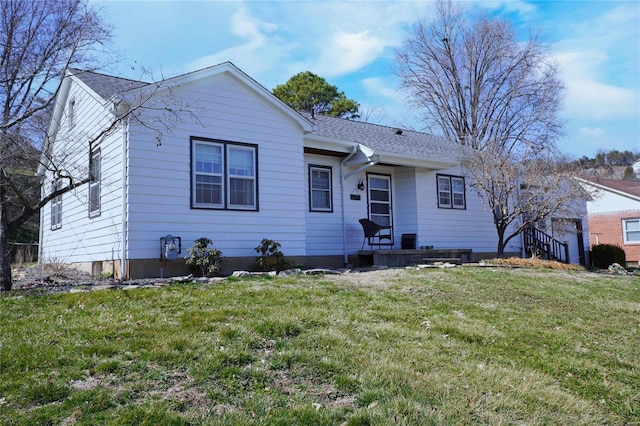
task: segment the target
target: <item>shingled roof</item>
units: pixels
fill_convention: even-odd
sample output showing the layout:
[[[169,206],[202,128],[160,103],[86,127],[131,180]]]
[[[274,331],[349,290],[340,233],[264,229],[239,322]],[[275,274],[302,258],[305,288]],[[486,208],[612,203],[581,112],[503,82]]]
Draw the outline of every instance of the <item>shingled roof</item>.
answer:
[[[610,179],[600,178],[590,180],[590,181],[601,186],[609,188],[617,191],[640,197],[640,182],[636,181],[629,181]]]
[[[426,159],[437,162],[450,163],[461,157],[461,147],[456,143],[445,138],[421,132],[386,126],[322,115],[316,115],[312,117],[308,112],[298,112],[316,126],[310,136],[316,135],[322,137],[348,142],[359,143],[373,149],[376,153],[388,156],[392,155],[420,160]],[[87,70],[70,69],[71,73],[79,79],[104,99],[108,99],[114,95],[145,86],[151,83],[107,75]]]
[[[462,156],[462,149],[458,144],[443,137],[433,135],[426,133],[386,126],[316,114],[313,118],[307,112],[299,112],[305,117],[315,124],[315,129],[311,134],[332,138],[360,143],[372,149],[381,154],[395,154],[411,158],[450,161],[458,159]]]
[[[73,69],[68,70],[99,95],[105,99],[109,99],[111,96],[148,85],[149,83],[98,73],[91,71]]]

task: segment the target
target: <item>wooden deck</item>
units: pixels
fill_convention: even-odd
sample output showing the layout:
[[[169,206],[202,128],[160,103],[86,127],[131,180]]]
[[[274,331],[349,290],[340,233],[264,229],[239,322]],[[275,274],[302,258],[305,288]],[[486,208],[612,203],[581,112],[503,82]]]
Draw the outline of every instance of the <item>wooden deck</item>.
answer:
[[[397,267],[408,266],[418,264],[432,264],[438,262],[445,262],[457,264],[470,263],[472,260],[472,249],[433,249],[388,249],[366,250],[359,251],[358,255],[364,263],[380,266]]]

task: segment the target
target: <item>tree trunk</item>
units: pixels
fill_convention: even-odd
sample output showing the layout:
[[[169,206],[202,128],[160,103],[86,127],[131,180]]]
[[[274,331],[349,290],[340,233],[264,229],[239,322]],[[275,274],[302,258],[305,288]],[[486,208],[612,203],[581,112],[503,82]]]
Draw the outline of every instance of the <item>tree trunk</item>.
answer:
[[[6,196],[2,180],[2,173],[0,173],[0,289],[4,291],[12,290],[12,282],[10,256],[10,249],[8,235],[8,224],[7,213],[4,207],[6,202]]]
[[[505,244],[504,238],[504,234],[505,230],[501,228],[497,228],[498,239],[497,252],[497,257],[500,258],[504,258],[504,251],[506,243]]]

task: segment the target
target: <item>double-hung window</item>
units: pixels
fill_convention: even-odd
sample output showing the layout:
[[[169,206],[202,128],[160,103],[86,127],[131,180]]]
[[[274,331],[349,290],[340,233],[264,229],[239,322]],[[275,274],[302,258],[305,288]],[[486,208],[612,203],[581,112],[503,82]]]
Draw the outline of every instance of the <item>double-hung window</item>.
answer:
[[[332,212],[332,171],[330,167],[322,166],[318,166],[310,165],[309,170],[310,207],[310,211],[323,212]]]
[[[100,150],[96,150],[91,154],[91,158],[89,170],[90,175],[88,205],[89,203],[89,217],[95,217],[100,215],[101,203],[101,154]]]
[[[191,138],[192,144],[192,207],[197,208],[229,209],[236,210],[257,210],[257,146],[200,138]]]
[[[632,218],[628,219],[622,219],[623,236],[623,240],[625,244],[640,244],[640,218]]]
[[[455,176],[443,175],[437,175],[437,188],[438,206],[439,208],[460,209],[466,209],[465,185],[464,178]]]
[[[62,195],[58,195],[51,200],[51,229],[53,230],[61,228],[62,224]],[[52,193],[62,188],[63,182],[61,179],[57,179],[52,186]]]

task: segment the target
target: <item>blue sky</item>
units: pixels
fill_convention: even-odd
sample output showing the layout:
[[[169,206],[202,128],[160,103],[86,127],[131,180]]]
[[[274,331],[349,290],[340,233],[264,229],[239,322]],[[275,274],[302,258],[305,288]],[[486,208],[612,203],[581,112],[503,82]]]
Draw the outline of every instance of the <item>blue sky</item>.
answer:
[[[395,73],[395,53],[415,23],[433,17],[432,1],[189,1],[167,0],[139,1],[95,0],[93,4],[103,8],[105,20],[113,26],[114,46],[125,58],[106,71],[130,78],[142,78],[141,67],[147,67],[157,79],[168,77],[228,61],[233,63],[269,90],[285,82],[296,73],[309,70],[321,76],[360,103],[370,122],[423,130],[416,115],[409,107],[399,88],[399,80]],[[557,63],[567,90],[563,118],[566,122],[566,135],[558,144],[562,151],[573,156],[594,156],[597,151],[614,149],[640,151],[640,1],[519,1],[484,0],[462,2],[464,6],[509,19],[524,39],[530,30],[539,32]]]

